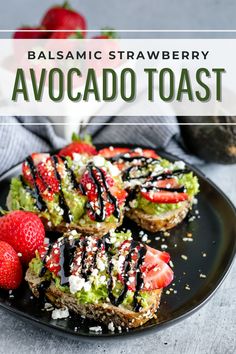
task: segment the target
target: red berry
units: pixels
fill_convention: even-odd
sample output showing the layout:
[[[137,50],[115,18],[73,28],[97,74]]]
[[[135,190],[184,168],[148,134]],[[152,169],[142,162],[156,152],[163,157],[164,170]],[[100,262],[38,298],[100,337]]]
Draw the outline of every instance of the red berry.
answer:
[[[22,269],[20,261],[18,256],[13,247],[8,244],[8,243],[1,241],[0,242],[0,287],[9,290],[18,288],[21,282],[22,278]]]
[[[91,156],[97,154],[96,148],[93,145],[82,142],[76,141],[73,142],[61,150],[59,153],[60,156],[67,156],[72,158],[73,160],[73,155],[74,153],[81,154],[86,154]]]
[[[57,243],[55,243],[52,248],[49,255],[46,259],[45,266],[50,272],[54,273],[55,276],[57,276],[61,268],[60,265],[60,249]],[[48,246],[43,245],[38,249],[41,260],[43,260],[48,249]]]
[[[95,212],[101,209],[98,203],[98,191],[96,186],[93,181],[93,180],[90,176],[88,171],[85,171],[82,177],[80,182],[82,185],[87,197]],[[115,182],[111,176],[107,175],[106,171],[102,169],[106,182],[110,192],[117,200],[119,205],[123,203],[127,195],[126,191],[119,188],[115,185]],[[99,172],[95,168],[93,171],[95,178],[100,185],[103,191],[102,196],[105,202],[105,208],[106,218],[113,214],[114,210],[114,205],[109,201],[108,194],[105,189],[104,184]],[[88,214],[91,219],[94,220],[94,216],[90,209],[88,210]]]
[[[21,254],[21,259],[24,264],[28,264],[31,259],[35,257],[35,251],[43,244],[45,236],[45,232],[43,224],[37,215],[30,212],[20,211],[13,211],[8,214],[0,218],[0,240],[7,242],[14,248],[16,252]]]
[[[40,32],[36,30],[44,30],[45,28],[41,26],[37,27],[32,27],[26,26],[17,29],[13,36],[14,39],[36,39],[47,38],[48,35],[47,32]]]
[[[44,16],[41,23],[42,25],[43,26],[49,30],[55,30],[59,28],[60,27],[64,29],[85,30],[87,26],[85,18],[82,15],[75,11],[70,8],[67,4],[67,3],[63,6],[55,6],[49,9]]]

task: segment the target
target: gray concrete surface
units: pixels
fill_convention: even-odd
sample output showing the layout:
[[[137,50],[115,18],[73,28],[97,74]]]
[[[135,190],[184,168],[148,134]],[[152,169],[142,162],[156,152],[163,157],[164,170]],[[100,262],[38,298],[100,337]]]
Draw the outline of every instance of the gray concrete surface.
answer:
[[[200,29],[219,28],[232,29],[235,25],[235,0],[200,0],[196,1],[192,0],[151,0],[147,1],[139,0],[121,1],[113,0],[101,0],[97,1],[91,0],[69,0],[72,6],[86,16],[89,29],[99,29],[105,26],[109,26],[118,29],[190,29]],[[49,0],[45,1],[27,0],[9,0],[2,2],[0,14],[0,25],[1,29],[11,29],[24,24],[33,25],[39,22],[44,11],[52,4],[62,3],[65,0]]]
[[[124,353],[147,354],[151,353],[182,354],[230,354],[236,353],[236,284],[235,280],[236,268],[236,262],[229,275],[215,295],[203,308],[189,318],[170,328],[157,333],[136,339],[129,339],[128,341],[102,342],[91,344],[82,343],[60,338],[24,323],[0,309],[0,353],[58,353],[107,353],[111,354]],[[220,28],[229,29],[236,28],[235,21],[235,13],[236,5],[235,0],[203,0],[199,1],[187,0],[151,0],[147,1],[137,0],[130,1],[104,0],[97,1],[87,0],[75,0],[70,3],[87,17],[90,29],[97,29],[106,26],[122,29],[164,29],[168,28],[183,29],[191,28],[200,29]],[[50,4],[61,3],[57,0],[38,1],[32,0],[9,0],[1,3],[0,24],[0,29],[12,29],[23,24],[35,25],[43,12]],[[201,169],[220,186],[236,205],[236,186],[235,182],[236,166],[207,165]],[[221,177],[224,171],[224,179]]]

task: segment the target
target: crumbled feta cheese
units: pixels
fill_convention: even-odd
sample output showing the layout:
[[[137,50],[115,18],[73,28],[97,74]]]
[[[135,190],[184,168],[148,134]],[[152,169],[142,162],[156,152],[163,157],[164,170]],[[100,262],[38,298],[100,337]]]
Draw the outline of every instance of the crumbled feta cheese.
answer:
[[[142,242],[146,242],[148,240],[148,236],[146,234],[142,236]]]
[[[69,317],[69,312],[67,307],[63,307],[65,308],[58,309],[54,309],[52,312],[52,318],[53,320],[58,319],[63,319]]]
[[[108,330],[114,332],[115,330],[114,323],[112,322],[111,321],[108,325]]]
[[[22,253],[18,252],[20,253],[17,253],[18,257],[22,257]]]
[[[54,308],[52,304],[47,302],[44,304],[44,308],[47,312],[55,310],[54,309]]]
[[[93,327],[89,327],[89,331],[94,332],[102,332],[102,327],[100,326],[95,326]]]
[[[111,175],[112,176],[116,177],[116,176],[120,175],[120,171],[117,166],[116,166],[109,162],[107,162],[107,166],[109,171]]]
[[[100,271],[104,271],[105,269],[105,264],[99,257],[97,260],[97,267]]]
[[[201,277],[199,278],[206,278],[206,275],[201,273],[199,276]]]
[[[91,283],[92,282],[88,281],[84,283],[84,287],[83,285],[85,291],[89,291],[91,288]]]
[[[74,294],[78,291],[79,291],[83,288],[85,283],[85,279],[80,277],[80,276],[71,275],[69,278],[70,291],[73,295]]]
[[[180,160],[181,161],[175,161],[174,164],[174,169],[181,169],[179,170],[185,169],[185,163],[184,162]]]
[[[103,167],[105,164],[105,158],[101,156],[98,155],[93,157],[93,162],[95,166],[99,167]]]
[[[189,258],[185,255],[181,255],[181,257],[183,260],[187,260]]]

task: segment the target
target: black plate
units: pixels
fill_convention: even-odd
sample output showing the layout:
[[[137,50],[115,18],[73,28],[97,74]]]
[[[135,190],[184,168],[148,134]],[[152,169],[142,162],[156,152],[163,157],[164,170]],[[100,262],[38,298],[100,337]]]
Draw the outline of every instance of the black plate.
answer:
[[[232,204],[222,191],[198,171],[190,166],[198,176],[200,181],[201,192],[198,197],[198,202],[187,219],[174,229],[170,231],[170,236],[166,236],[162,233],[152,234],[146,233],[151,241],[150,245],[161,250],[161,245],[167,245],[167,250],[171,255],[174,266],[175,277],[173,283],[164,291],[157,319],[151,321],[139,328],[121,332],[110,333],[105,326],[102,333],[91,333],[88,328],[99,324],[93,321],[88,321],[76,316],[61,320],[52,320],[50,312],[42,311],[36,299],[32,298],[27,284],[23,283],[19,289],[9,296],[8,292],[0,291],[0,306],[25,320],[47,329],[53,330],[63,335],[81,339],[118,338],[130,335],[139,335],[158,330],[170,325],[190,314],[206,302],[219,286],[227,273],[234,257],[236,246],[236,212]],[[4,207],[9,188],[10,178],[20,174],[20,164],[0,178],[0,205]],[[141,229],[132,222],[126,219],[122,227],[131,229],[136,239],[140,239],[139,233]],[[188,233],[192,234],[193,241],[184,241]],[[163,153],[162,155],[171,160],[177,159],[170,155]]]

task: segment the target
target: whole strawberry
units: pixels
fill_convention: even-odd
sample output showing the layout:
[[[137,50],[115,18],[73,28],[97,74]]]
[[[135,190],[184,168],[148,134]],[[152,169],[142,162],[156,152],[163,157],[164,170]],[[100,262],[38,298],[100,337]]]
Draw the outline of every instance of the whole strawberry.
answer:
[[[73,154],[85,154],[90,156],[98,154],[97,153],[96,148],[92,145],[91,138],[91,137],[87,135],[83,138],[81,139],[77,134],[73,133],[72,138],[72,143],[63,148],[59,153],[60,156],[69,157],[74,158]]]
[[[35,251],[43,244],[45,236],[45,232],[43,224],[37,215],[30,212],[20,211],[13,211],[8,214],[0,218],[0,241],[4,241],[10,244],[19,255],[24,264],[28,264],[31,259],[35,256]]]
[[[3,288],[9,290],[18,288],[21,282],[22,278],[22,267],[18,256],[15,250],[8,243],[1,241],[0,242],[0,288]]]
[[[73,30],[86,30],[86,26],[87,27],[85,18],[79,13],[75,11],[69,6],[68,2],[66,2],[61,6],[55,6],[49,9],[44,16],[41,23],[43,27],[44,27],[49,30],[56,30],[60,29]],[[63,38],[67,38],[67,36],[64,31],[64,36]],[[85,35],[84,31],[83,33],[83,37]],[[69,33],[68,37],[71,34]],[[59,34],[59,38],[61,38]]]

